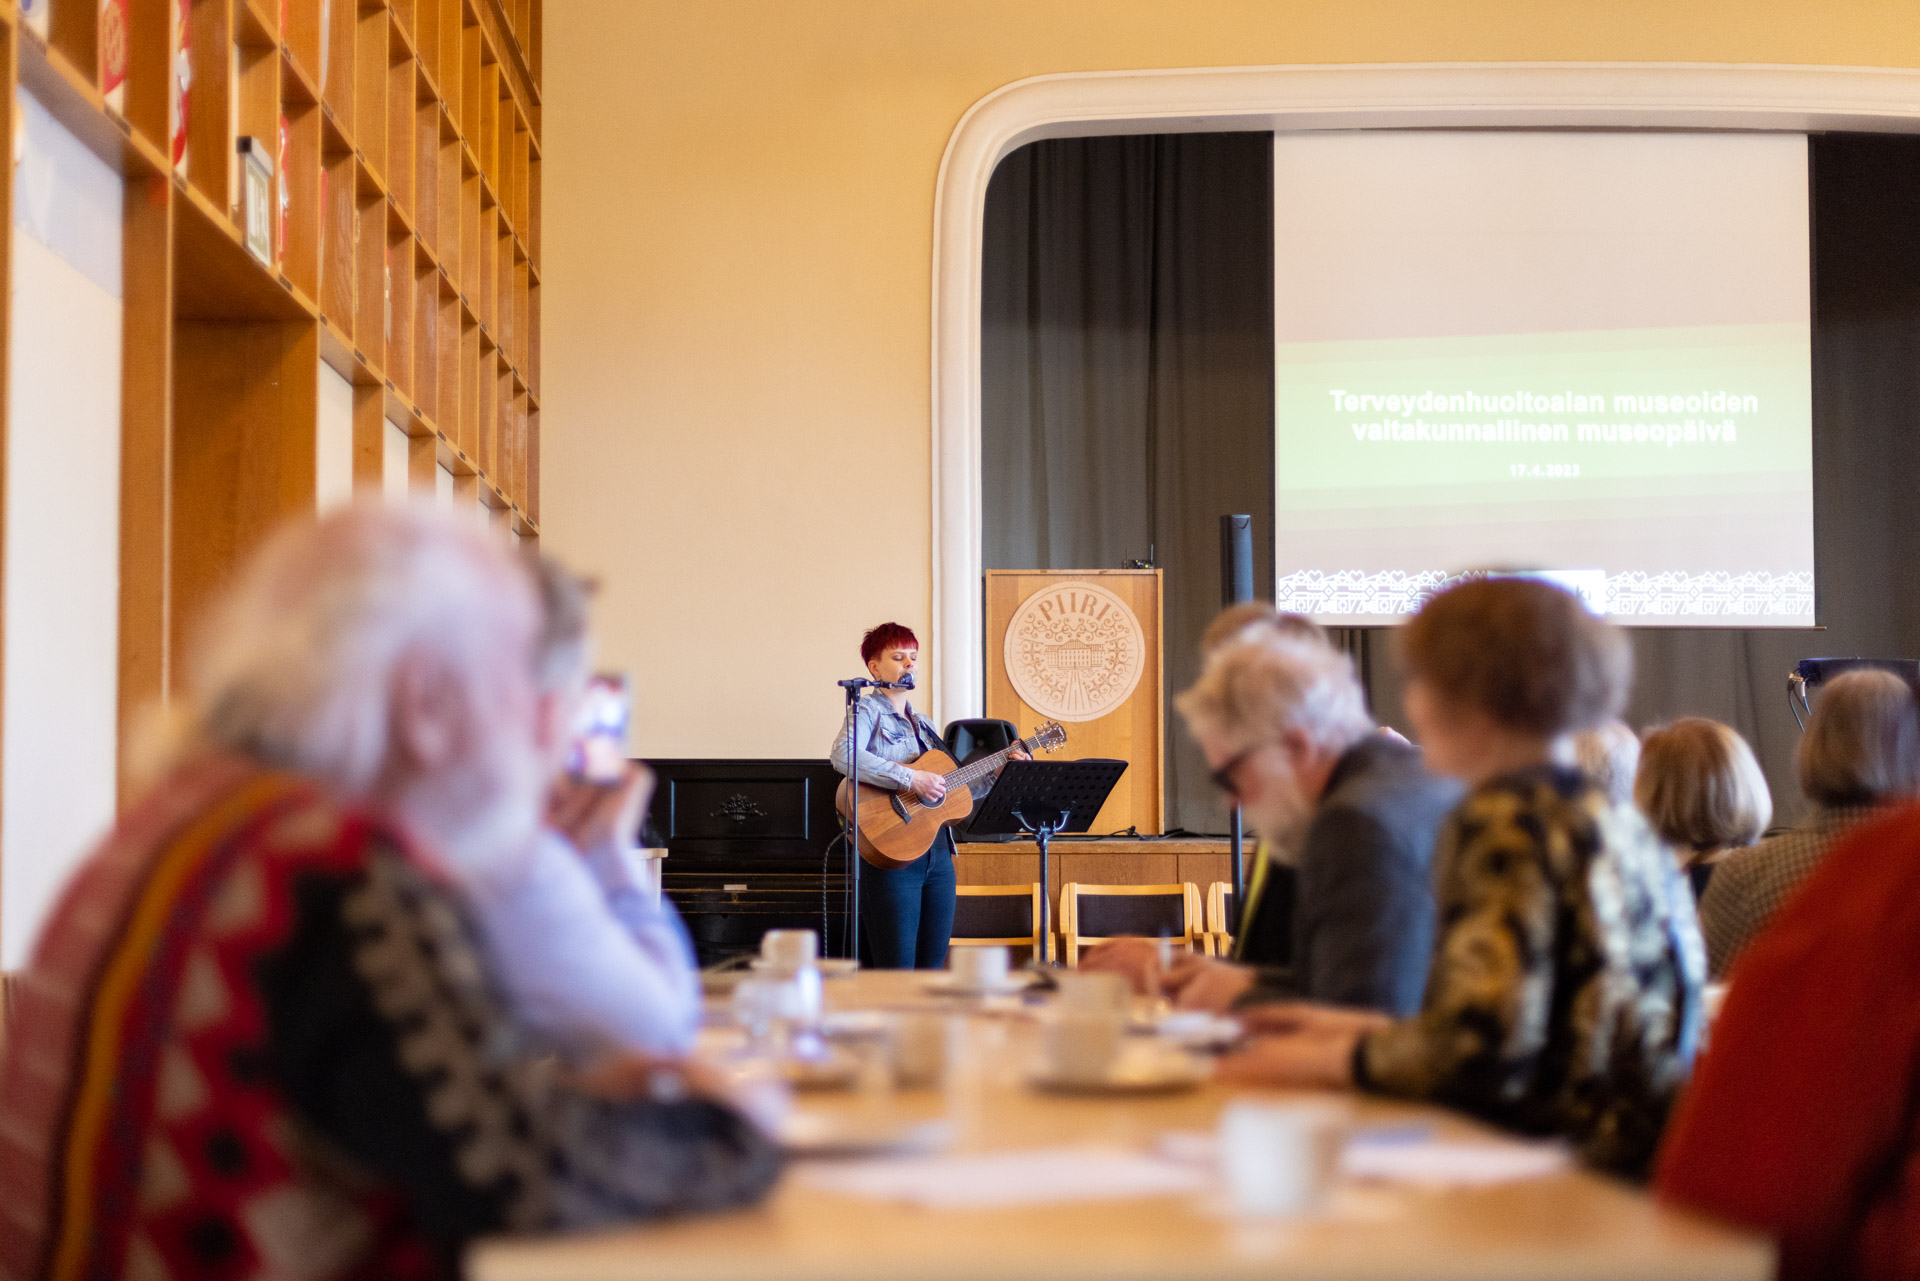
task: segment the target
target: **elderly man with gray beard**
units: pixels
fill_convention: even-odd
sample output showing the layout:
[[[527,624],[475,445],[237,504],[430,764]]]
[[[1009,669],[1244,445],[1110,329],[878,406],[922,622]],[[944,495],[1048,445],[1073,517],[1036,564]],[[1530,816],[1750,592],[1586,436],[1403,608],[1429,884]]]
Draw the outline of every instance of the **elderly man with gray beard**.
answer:
[[[15,987],[0,1081],[0,1276],[455,1277],[464,1244],[482,1233],[548,1230],[737,1205],[761,1197],[780,1169],[771,1141],[678,1061],[606,1056],[580,1072],[530,1052],[506,1006],[465,886],[512,874],[540,842],[544,806],[566,748],[571,711],[540,567],[482,531],[424,512],[356,508],[276,536],[210,617],[189,675],[186,720],[163,774],[139,796],[66,888]]]
[[[1440,820],[1459,798],[1458,787],[1425,771],[1417,750],[1395,735],[1380,732],[1369,717],[1350,659],[1311,635],[1256,624],[1211,656],[1199,682],[1175,701],[1220,787],[1242,805],[1254,831],[1299,853],[1290,956],[1261,954],[1258,945],[1242,949],[1238,962],[1183,955],[1162,973],[1153,942],[1123,938],[1099,946],[1082,959],[1083,968],[1124,972],[1141,991],[1167,994],[1182,1008],[1222,1011],[1243,1003],[1295,997],[1400,1015],[1419,1009],[1434,935],[1431,856]],[[1261,925],[1263,899],[1252,893],[1241,932],[1250,945],[1289,933]]]

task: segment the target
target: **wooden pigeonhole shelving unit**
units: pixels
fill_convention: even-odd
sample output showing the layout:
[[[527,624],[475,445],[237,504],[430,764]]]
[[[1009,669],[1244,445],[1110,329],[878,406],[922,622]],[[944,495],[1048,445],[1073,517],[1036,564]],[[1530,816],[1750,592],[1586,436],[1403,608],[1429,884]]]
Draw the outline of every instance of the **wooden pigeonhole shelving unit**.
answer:
[[[0,0],[0,51],[9,72],[125,179],[120,699],[123,739],[131,717],[175,685],[175,655],[206,602],[265,531],[315,504],[320,365],[324,361],[354,386],[354,481],[380,484],[388,419],[409,434],[409,484],[431,492],[440,466],[454,474],[456,499],[490,508],[494,522],[530,540],[539,534],[541,0],[52,0],[43,37],[12,0]],[[246,247],[241,137],[261,140],[274,160],[271,263]],[[124,87],[103,95],[102,68],[125,46]],[[185,72],[184,158],[173,155]],[[0,272],[9,260],[8,229],[0,225]],[[11,137],[12,92],[0,108]]]

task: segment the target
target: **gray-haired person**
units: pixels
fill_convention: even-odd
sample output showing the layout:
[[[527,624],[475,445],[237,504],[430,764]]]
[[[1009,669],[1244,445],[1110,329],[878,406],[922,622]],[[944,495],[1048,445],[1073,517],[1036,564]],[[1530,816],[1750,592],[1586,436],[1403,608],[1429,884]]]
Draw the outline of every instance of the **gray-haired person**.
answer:
[[[1801,790],[1816,808],[1795,827],[1723,860],[1708,883],[1698,909],[1713,978],[1725,978],[1741,950],[1758,934],[1821,862],[1843,833],[1894,803],[1920,794],[1920,709],[1913,690],[1903,679],[1883,671],[1852,671],[1833,679],[1818,695],[1795,756]]]

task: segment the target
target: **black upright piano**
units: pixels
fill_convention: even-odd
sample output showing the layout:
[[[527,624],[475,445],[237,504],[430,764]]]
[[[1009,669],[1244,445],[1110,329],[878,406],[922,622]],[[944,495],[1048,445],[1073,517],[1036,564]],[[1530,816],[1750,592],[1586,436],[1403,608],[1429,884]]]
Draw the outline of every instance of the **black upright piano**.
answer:
[[[844,956],[846,931],[845,866],[833,796],[842,776],[823,759],[666,759],[645,761],[658,778],[642,841],[668,849],[662,887],[684,917],[703,966],[757,950],[762,933],[771,928],[809,928],[820,932],[824,955]]]

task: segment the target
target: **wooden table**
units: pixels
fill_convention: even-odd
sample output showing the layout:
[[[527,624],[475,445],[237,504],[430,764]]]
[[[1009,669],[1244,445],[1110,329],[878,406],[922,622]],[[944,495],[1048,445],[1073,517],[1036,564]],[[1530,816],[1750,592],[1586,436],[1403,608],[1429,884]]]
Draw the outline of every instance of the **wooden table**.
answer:
[[[1771,1275],[1771,1250],[1756,1240],[1656,1205],[1637,1189],[1577,1171],[1477,1190],[1424,1191],[1384,1186],[1347,1193],[1367,1206],[1364,1214],[1339,1213],[1322,1220],[1235,1220],[1204,1199],[1190,1196],[1041,1205],[1014,1209],[938,1211],[838,1195],[810,1186],[798,1165],[763,1205],[752,1210],[577,1237],[483,1244],[468,1261],[473,1281],[1212,1281],[1216,1278],[1513,1278],[1756,1281]],[[1127,1100],[1047,1097],[1030,1092],[1017,1078],[1035,1033],[1018,1018],[977,1017],[967,1020],[967,1060],[976,1066],[948,1088],[880,1096],[801,1096],[809,1108],[899,1108],[904,1115],[947,1113],[957,1128],[956,1151],[991,1151],[1095,1142],[1145,1148],[1169,1130],[1212,1130],[1228,1091],[1210,1086],[1182,1095]],[[910,974],[874,973],[828,983],[829,1004],[842,1008],[924,1003]],[[1354,1104],[1362,1124],[1420,1119],[1447,1133],[1482,1133],[1464,1119],[1433,1109],[1362,1099]]]

